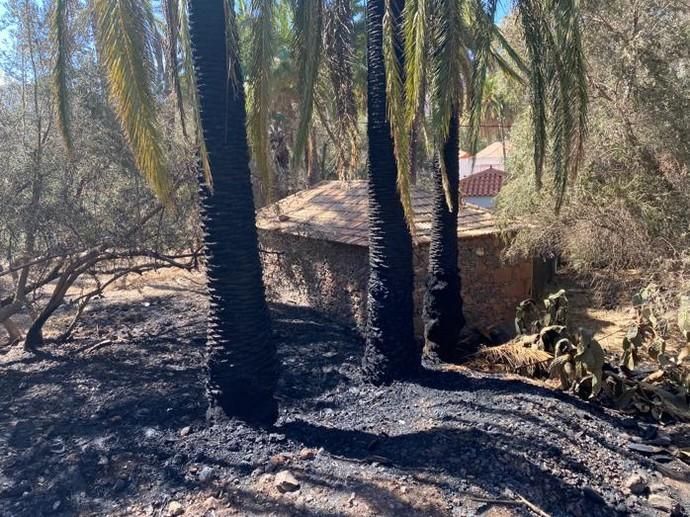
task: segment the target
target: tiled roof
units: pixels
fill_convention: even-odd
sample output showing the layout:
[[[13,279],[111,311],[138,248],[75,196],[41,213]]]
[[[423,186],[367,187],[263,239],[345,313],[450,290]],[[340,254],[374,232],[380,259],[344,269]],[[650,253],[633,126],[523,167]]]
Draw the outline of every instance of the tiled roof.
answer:
[[[366,181],[329,181],[323,182],[311,189],[299,192],[261,209],[257,213],[257,227],[262,230],[271,230],[289,234],[361,246],[368,246],[368,202]],[[465,204],[460,209],[458,234],[460,238],[465,238],[496,233],[498,231],[492,213],[477,206]],[[418,245],[430,242],[432,198],[431,193],[415,187],[412,196],[415,218],[416,235],[415,240]]]
[[[498,141],[487,146],[476,154],[476,159],[483,158],[499,158],[503,161],[503,146],[502,142]],[[510,140],[505,142],[506,153],[510,153],[511,147]]]
[[[503,171],[489,167],[489,168],[473,174],[460,180],[460,189],[462,197],[493,197],[497,195],[501,189],[505,174]]]

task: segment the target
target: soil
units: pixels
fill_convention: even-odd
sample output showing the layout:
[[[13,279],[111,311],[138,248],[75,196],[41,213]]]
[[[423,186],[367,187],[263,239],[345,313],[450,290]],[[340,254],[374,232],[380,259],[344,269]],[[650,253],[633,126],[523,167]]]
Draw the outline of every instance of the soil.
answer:
[[[256,430],[234,420],[207,425],[203,387],[205,299],[200,276],[152,277],[144,283],[108,292],[85,316],[70,343],[46,346],[38,355],[27,355],[16,347],[0,355],[0,516],[70,515],[206,515],[393,516],[532,515],[540,511],[550,515],[667,515],[690,510],[688,472],[677,459],[667,457],[662,465],[630,446],[659,437],[671,437],[677,446],[690,446],[690,428],[679,424],[662,429],[590,404],[542,385],[512,376],[483,374],[458,367],[428,367],[416,381],[377,387],[362,383],[358,368],[363,343],[357,334],[308,309],[286,305],[272,307],[283,370],[278,393],[282,412],[275,428]],[[644,478],[639,495],[631,494],[626,485],[637,472]]]

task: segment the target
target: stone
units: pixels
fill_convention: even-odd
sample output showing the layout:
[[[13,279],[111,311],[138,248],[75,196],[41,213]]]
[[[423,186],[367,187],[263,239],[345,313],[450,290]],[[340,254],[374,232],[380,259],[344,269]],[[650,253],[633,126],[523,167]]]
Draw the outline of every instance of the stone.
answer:
[[[300,484],[298,480],[294,477],[290,471],[284,470],[275,475],[274,484],[279,491],[283,493],[288,492],[294,492],[300,490]]]
[[[314,449],[308,448],[302,448],[298,453],[298,458],[302,460],[312,460],[316,457],[317,453],[318,452]]]
[[[185,511],[182,505],[182,504],[177,501],[172,501],[168,504],[167,509],[167,515],[171,517],[182,515]]]
[[[670,497],[658,494],[652,494],[648,500],[648,504],[653,508],[667,513],[671,513],[674,509],[677,503],[672,499]]]
[[[180,430],[179,435],[182,437],[188,436],[191,432],[191,426],[185,426]]]
[[[648,483],[646,477],[638,473],[636,473],[627,478],[627,479],[624,483],[624,489],[629,493],[636,495],[642,495],[646,491],[648,487]]]
[[[211,481],[215,474],[213,467],[205,466],[199,471],[198,478],[201,483],[207,483]]]

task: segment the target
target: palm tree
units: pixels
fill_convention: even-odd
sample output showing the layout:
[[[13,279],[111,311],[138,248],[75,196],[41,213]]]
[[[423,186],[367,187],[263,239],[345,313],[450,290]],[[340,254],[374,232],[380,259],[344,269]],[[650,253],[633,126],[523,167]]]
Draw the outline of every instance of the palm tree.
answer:
[[[262,279],[250,177],[244,92],[238,40],[232,4],[226,0],[190,0],[188,25],[185,1],[168,0],[165,11],[174,46],[180,38],[187,60],[187,75],[191,80],[198,134],[200,157],[206,173],[206,186],[202,186],[202,205],[209,297],[207,344],[208,354],[208,374],[207,391],[213,416],[223,413],[257,424],[272,424],[277,416],[277,405],[273,396],[278,372],[278,363]],[[156,119],[156,104],[151,85],[151,47],[156,36],[151,4],[138,0],[94,0],[97,46],[107,76],[109,93],[138,166],[156,192],[168,203],[171,197],[166,162]],[[69,63],[67,30],[68,0],[57,0],[54,23],[58,44],[54,83],[60,100],[59,118],[66,142],[70,142],[67,78]],[[191,47],[198,79],[198,93],[191,63]],[[214,182],[210,188],[210,171]]]
[[[451,357],[457,345],[458,334],[464,322],[457,260],[458,166],[458,142],[457,117],[466,103],[470,106],[470,138],[472,150],[476,152],[488,66],[495,63],[515,79],[522,80],[513,66],[526,75],[529,87],[534,134],[535,175],[540,186],[547,147],[547,120],[551,125],[553,139],[552,154],[558,210],[565,194],[567,179],[575,174],[581,157],[586,130],[587,94],[585,68],[579,33],[579,18],[576,0],[518,0],[516,5],[521,21],[527,49],[527,63],[509,46],[493,22],[497,1],[469,0],[407,0],[403,21],[406,59],[404,109],[404,114],[390,116],[395,126],[393,132],[402,146],[404,135],[412,129],[427,75],[430,76],[433,132],[436,147],[443,150],[436,168],[432,239],[430,247],[429,268],[424,310],[427,353],[444,358]],[[443,187],[446,196],[440,196],[439,185]],[[424,52],[427,44],[433,50]]]
[[[238,48],[227,48],[226,25],[235,32],[231,6],[226,19],[226,0],[191,0],[189,7],[190,33],[197,75],[203,135],[208,150],[210,166],[213,173],[213,190],[205,194],[203,203],[208,285],[210,296],[208,337],[208,390],[212,403],[228,414],[260,423],[273,423],[277,416],[277,405],[273,396],[277,382],[278,364],[262,278],[249,163],[250,158],[245,127],[246,119],[244,91]]]
[[[441,153],[434,159],[432,221],[431,240],[429,250],[428,269],[423,311],[425,344],[424,354],[432,360],[451,361],[461,331],[465,324],[458,260],[458,252],[459,176],[459,117],[456,110],[452,115],[449,126],[448,135]],[[442,167],[444,168],[448,183],[444,189]]]
[[[370,381],[378,383],[409,377],[417,371],[420,365],[421,352],[415,340],[413,322],[413,269],[411,236],[405,220],[405,213],[398,190],[398,167],[388,114],[392,102],[386,61],[399,61],[399,57],[394,55],[384,55],[384,37],[389,38],[396,33],[401,1],[369,0],[367,7],[367,61],[368,67],[367,90],[367,125],[369,158],[368,181],[369,211],[369,269],[366,342],[362,369]]]

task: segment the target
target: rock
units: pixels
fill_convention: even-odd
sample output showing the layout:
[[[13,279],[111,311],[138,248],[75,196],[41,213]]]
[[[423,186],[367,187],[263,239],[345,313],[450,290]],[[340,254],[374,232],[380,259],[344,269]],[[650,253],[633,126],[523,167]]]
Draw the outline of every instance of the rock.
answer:
[[[217,501],[215,497],[211,496],[209,496],[204,502],[204,507],[209,510],[213,510],[216,509],[217,505]]]
[[[214,470],[213,468],[208,466],[203,466],[198,475],[198,478],[201,483],[207,483],[212,480],[215,474]]]
[[[291,459],[290,455],[284,453],[280,453],[275,455],[271,456],[270,463],[267,467],[267,471],[272,472],[283,466],[288,464]]]
[[[676,506],[676,502],[672,499],[670,497],[658,494],[653,494],[648,498],[648,503],[652,508],[668,513],[672,512]]]
[[[167,515],[172,517],[182,515],[185,511],[182,505],[182,504],[177,501],[172,501],[168,504],[167,509]]]
[[[637,473],[630,476],[624,483],[624,489],[629,493],[636,495],[641,495],[646,491],[648,487],[648,483],[646,477],[641,474]]]
[[[294,492],[300,490],[300,484],[290,471],[284,470],[275,475],[274,484],[279,491],[283,493],[288,492]]]
[[[179,431],[179,435],[182,437],[188,436],[191,432],[191,426],[185,426]]]
[[[639,443],[632,442],[628,444],[628,448],[637,452],[645,454],[657,454],[663,452],[663,450],[661,447]]]
[[[151,428],[146,428],[145,432],[144,430],[144,435],[146,439],[154,439],[157,437],[158,433],[157,429]]]
[[[286,440],[286,435],[284,434],[276,433],[273,433],[269,434],[269,441],[274,442],[282,442]]]
[[[308,448],[302,448],[298,453],[297,455],[299,459],[304,460],[312,460],[316,457],[317,453],[318,452],[314,449]]]

